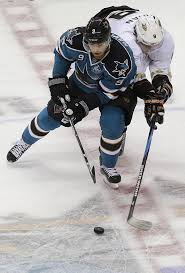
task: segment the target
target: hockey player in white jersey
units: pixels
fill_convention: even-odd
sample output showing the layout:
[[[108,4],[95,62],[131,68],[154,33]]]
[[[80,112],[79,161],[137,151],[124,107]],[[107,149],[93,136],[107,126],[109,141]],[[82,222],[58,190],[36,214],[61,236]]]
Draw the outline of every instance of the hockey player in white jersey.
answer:
[[[168,31],[163,28],[160,21],[156,16],[147,14],[127,6],[113,6],[102,9],[96,16],[107,18],[111,26],[112,32],[120,36],[132,49],[137,67],[137,73],[134,89],[143,99],[143,92],[150,91],[154,91],[158,94],[158,98],[164,102],[166,102],[173,92],[173,88],[171,82],[171,77],[170,66],[174,50],[174,42],[172,37]],[[145,116],[149,125],[153,115],[155,114],[156,108],[150,105],[150,100],[145,100]],[[146,71],[148,67],[149,69],[151,77],[150,82],[146,77]]]

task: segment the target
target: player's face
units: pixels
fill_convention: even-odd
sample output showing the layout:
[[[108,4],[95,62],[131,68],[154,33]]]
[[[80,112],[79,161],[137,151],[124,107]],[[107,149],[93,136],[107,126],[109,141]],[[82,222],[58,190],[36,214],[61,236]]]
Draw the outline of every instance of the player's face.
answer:
[[[107,51],[108,45],[109,47],[109,43],[107,40],[106,42],[98,43],[88,43],[88,44],[90,51],[94,57],[98,60],[102,59]]]

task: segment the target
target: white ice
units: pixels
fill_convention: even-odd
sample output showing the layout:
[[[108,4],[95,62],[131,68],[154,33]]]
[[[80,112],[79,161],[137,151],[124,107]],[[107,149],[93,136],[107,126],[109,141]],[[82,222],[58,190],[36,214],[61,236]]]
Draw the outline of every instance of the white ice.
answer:
[[[35,11],[51,37],[55,42],[64,31],[69,28],[86,24],[91,16],[105,6],[126,4],[158,15],[167,29],[171,32],[174,38],[176,47],[172,65],[174,92],[173,101],[166,106],[165,121],[163,125],[159,125],[154,134],[142,186],[147,192],[145,197],[144,191],[140,196],[137,204],[144,207],[136,212],[142,217],[153,222],[153,229],[147,233],[139,232],[127,225],[126,219],[133,191],[128,190],[135,185],[143,155],[149,129],[145,121],[142,106],[137,108],[127,134],[125,153],[118,163],[118,168],[122,175],[122,184],[118,192],[109,189],[103,184],[98,168],[98,145],[99,141],[98,110],[88,116],[77,128],[91,164],[95,164],[97,172],[97,185],[93,184],[75,138],[71,129],[60,128],[36,144],[16,163],[11,165],[6,163],[6,154],[14,142],[20,137],[23,130],[38,111],[45,106],[49,98],[49,92],[46,84],[41,81],[25,49],[15,34],[3,11],[8,1],[0,2],[0,45],[1,75],[0,82],[1,86],[0,101],[0,177],[0,254],[2,258],[0,262],[0,272],[7,273],[27,272],[31,273],[42,272],[127,273],[143,273],[147,272],[156,273],[185,273],[185,219],[185,207],[184,203],[185,191],[184,181],[185,177],[185,143],[184,139],[185,131],[184,114],[185,110],[184,89],[184,61],[185,37],[183,28],[185,24],[184,12],[185,2],[170,2],[166,0],[153,2],[144,0],[135,1],[131,0],[127,4],[121,1],[73,0],[68,1],[48,0],[26,1],[19,1],[26,4],[22,11],[29,17],[27,6],[32,5]],[[93,234],[93,225],[104,225],[105,233],[102,237],[98,237]],[[36,42],[39,44],[46,40],[44,38]],[[19,13],[21,9],[14,9],[14,13]]]

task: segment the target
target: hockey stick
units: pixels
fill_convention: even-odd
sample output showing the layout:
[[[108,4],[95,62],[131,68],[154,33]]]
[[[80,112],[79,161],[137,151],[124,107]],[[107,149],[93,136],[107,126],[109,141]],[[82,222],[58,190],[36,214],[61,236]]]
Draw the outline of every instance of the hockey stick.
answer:
[[[85,161],[90,174],[92,179],[95,184],[96,182],[95,169],[94,165],[91,170],[91,168],[87,157],[81,142],[78,134],[72,119],[70,119],[70,123],[72,128],[74,132],[74,134],[76,138],[80,148]]]
[[[136,228],[147,231],[148,230],[152,227],[152,223],[148,221],[138,219],[133,216],[134,210],[139,192],[143,176],[144,171],[151,144],[153,133],[155,129],[155,121],[152,121],[147,141],[143,158],[137,181],[134,192],[131,205],[130,208],[127,220],[128,224],[129,224]]]
[[[69,121],[74,132],[74,134],[76,138],[82,153],[83,157],[85,161],[89,172],[92,179],[95,184],[96,182],[95,167],[93,166],[91,170],[91,168],[87,157],[82,144],[81,142],[78,134],[73,121],[72,118],[69,118]],[[67,107],[65,100],[63,98],[59,98],[65,110]]]

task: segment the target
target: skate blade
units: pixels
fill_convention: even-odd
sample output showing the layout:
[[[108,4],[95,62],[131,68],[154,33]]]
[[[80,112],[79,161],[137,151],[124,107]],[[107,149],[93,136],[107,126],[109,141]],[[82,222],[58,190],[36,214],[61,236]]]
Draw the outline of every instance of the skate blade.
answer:
[[[117,183],[111,183],[105,179],[103,179],[104,183],[110,187],[111,188],[115,190],[119,189],[119,184]]]

